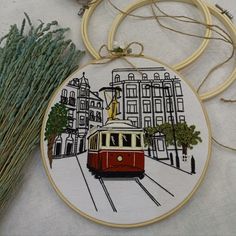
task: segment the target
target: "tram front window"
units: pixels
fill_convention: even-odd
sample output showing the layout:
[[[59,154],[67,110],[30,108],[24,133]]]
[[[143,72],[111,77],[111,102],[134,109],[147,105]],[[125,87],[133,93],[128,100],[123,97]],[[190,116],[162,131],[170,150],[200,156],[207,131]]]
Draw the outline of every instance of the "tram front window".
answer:
[[[141,135],[140,134],[136,134],[136,147],[141,147]]]
[[[113,133],[114,134],[110,134],[110,146],[119,146],[119,134]]]
[[[123,146],[126,147],[131,147],[132,145],[132,135],[130,134],[123,134],[122,136]]]

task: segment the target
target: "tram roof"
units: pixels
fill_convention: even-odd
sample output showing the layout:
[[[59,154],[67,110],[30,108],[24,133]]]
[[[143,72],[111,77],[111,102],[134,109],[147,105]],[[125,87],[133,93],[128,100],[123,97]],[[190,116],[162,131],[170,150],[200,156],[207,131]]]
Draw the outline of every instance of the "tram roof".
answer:
[[[95,127],[90,130],[90,133],[88,137],[97,132],[104,131],[137,131],[143,131],[143,129],[142,128],[138,128],[132,125],[132,122],[129,120],[117,120],[119,119],[115,120],[107,121],[107,122],[104,126],[98,127],[95,128]]]

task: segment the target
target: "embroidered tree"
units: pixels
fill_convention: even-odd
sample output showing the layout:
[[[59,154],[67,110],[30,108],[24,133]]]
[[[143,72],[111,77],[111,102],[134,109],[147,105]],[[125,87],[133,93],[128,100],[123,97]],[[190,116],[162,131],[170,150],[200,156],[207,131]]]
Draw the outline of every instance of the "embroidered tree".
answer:
[[[52,168],[53,154],[53,145],[57,136],[61,134],[67,125],[68,121],[67,110],[65,105],[58,103],[52,107],[50,112],[48,118],[46,125],[45,134],[45,140],[49,141],[48,142],[48,156],[50,167],[51,168]]]
[[[196,126],[194,125],[187,126],[189,125],[185,122],[183,123],[179,123],[175,125],[175,129],[177,145],[182,147],[182,151],[184,155],[187,155],[187,149],[193,149],[193,146],[199,144],[197,143],[202,142],[202,140],[200,136],[200,131],[196,131]]]
[[[195,144],[196,146],[199,142],[203,142],[200,136],[200,132],[195,130],[197,126],[193,125],[189,126],[186,122],[182,123],[178,123],[173,126],[169,123],[164,123],[155,127],[149,127],[144,129],[144,139],[145,145],[149,147],[149,150],[152,145],[153,140],[153,136],[158,132],[159,132],[165,135],[165,139],[166,143],[167,146],[172,145],[174,145],[174,141],[173,130],[174,127],[176,142],[177,146],[182,147],[182,151],[184,155],[187,155],[187,148],[192,149]]]

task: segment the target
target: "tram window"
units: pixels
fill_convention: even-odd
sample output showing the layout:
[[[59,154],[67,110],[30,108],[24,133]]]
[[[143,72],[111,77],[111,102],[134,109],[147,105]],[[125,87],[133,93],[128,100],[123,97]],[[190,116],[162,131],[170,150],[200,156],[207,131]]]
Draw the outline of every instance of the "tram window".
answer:
[[[119,134],[114,133],[110,135],[110,146],[119,146]]]
[[[106,146],[106,137],[107,135],[106,134],[102,134],[102,146]]]
[[[96,150],[97,148],[98,135],[96,133],[96,135],[90,138],[90,149],[92,150]]]
[[[122,136],[123,146],[126,147],[131,147],[132,145],[132,135],[130,134],[123,134]]]
[[[136,136],[136,147],[141,147],[141,136],[142,135],[138,134]]]

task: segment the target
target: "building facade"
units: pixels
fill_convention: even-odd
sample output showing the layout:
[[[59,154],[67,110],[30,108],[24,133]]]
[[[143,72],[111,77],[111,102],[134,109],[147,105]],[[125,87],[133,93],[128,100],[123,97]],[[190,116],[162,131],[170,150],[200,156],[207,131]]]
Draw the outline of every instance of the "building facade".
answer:
[[[165,123],[176,123],[185,121],[184,108],[184,101],[182,88],[180,79],[176,77],[171,77],[170,73],[166,71],[164,67],[153,67],[149,68],[126,68],[114,69],[112,72],[112,82],[109,84],[114,87],[121,87],[121,92],[118,99],[119,103],[119,108],[118,117],[125,120],[127,119],[132,121],[133,125],[137,127],[153,127]],[[152,150],[154,151],[153,155],[162,158],[168,158],[168,151],[166,147],[164,136],[160,134],[155,137]],[[159,155],[157,152],[158,149]]]
[[[99,96],[98,92],[91,91],[88,79],[85,76],[84,72],[81,78],[75,78],[68,83],[66,87],[62,90],[60,99],[60,103],[65,104],[67,108],[68,112],[68,125],[62,134],[57,137],[54,144],[54,158],[61,158],[74,155],[85,151],[87,142],[86,137],[89,129],[93,127],[102,126],[103,124],[103,100]]]

